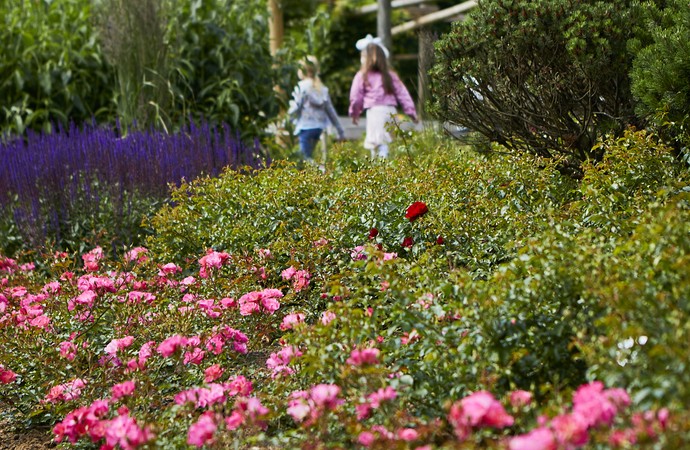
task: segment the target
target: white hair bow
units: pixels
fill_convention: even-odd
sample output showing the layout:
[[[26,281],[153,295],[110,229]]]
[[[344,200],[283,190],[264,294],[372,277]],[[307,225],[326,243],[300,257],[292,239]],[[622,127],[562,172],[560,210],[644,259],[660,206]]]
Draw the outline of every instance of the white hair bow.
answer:
[[[387,59],[389,56],[389,52],[387,48],[383,44],[381,38],[378,37],[374,38],[371,34],[367,34],[366,38],[359,39],[356,43],[356,48],[361,51],[366,49],[367,46],[372,43],[378,45],[383,51]]]

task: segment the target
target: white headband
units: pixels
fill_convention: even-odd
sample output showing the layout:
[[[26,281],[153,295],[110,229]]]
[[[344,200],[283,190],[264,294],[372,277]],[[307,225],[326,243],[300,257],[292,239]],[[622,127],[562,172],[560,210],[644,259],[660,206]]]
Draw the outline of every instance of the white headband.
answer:
[[[383,51],[387,59],[389,56],[389,52],[387,48],[383,44],[381,38],[377,37],[375,38],[369,33],[365,38],[359,39],[356,43],[356,48],[361,51],[366,49],[367,46],[372,43],[378,45]]]

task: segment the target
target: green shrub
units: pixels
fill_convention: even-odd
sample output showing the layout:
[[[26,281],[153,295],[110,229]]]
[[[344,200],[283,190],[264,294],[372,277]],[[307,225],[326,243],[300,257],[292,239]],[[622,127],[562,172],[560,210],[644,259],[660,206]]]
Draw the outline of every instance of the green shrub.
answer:
[[[672,139],[687,140],[690,105],[690,88],[687,81],[690,76],[690,45],[686,37],[690,31],[690,13],[685,2],[679,1],[669,1],[660,11],[652,7],[654,20],[650,19],[653,42],[646,47],[637,43],[637,53],[631,74],[632,84],[632,92],[638,101],[637,113],[664,131],[667,137]]]
[[[644,131],[638,132],[627,130],[621,138],[608,137],[595,145],[605,155],[602,161],[598,163],[590,162],[583,165],[584,175],[579,189],[582,195],[573,212],[581,213],[583,217],[577,218],[584,224],[604,228],[615,227],[610,232],[617,234],[632,231],[640,217],[652,202],[681,187],[684,181],[687,182],[687,172],[676,163],[671,149],[659,141],[658,137]]]
[[[599,136],[610,131],[620,131],[634,119],[632,97],[628,78],[633,56],[626,48],[627,41],[639,31],[637,3],[625,0],[606,2],[595,0],[518,1],[493,0],[480,2],[465,21],[456,23],[452,32],[444,36],[437,44],[437,61],[432,71],[435,111],[440,118],[476,131],[512,150],[525,151],[545,157],[565,157],[564,165],[578,174],[577,165],[589,159],[601,159],[601,150],[593,146]]]
[[[244,252],[259,248],[269,248],[285,262],[295,254],[306,254],[306,262],[327,251],[313,246],[314,241],[326,239],[333,250],[347,254],[356,246],[367,243],[370,230],[375,227],[379,233],[376,241],[386,249],[415,257],[442,237],[457,266],[466,266],[479,277],[508,257],[528,234],[545,226],[545,219],[564,202],[569,201],[572,183],[558,174],[553,167],[531,157],[485,160],[455,159],[455,155],[442,153],[428,160],[401,158],[393,165],[361,161],[348,164],[336,157],[329,161],[326,174],[314,169],[298,170],[292,165],[280,165],[253,173],[226,173],[218,179],[201,180],[183,185],[172,194],[173,206],[164,208],[150,223],[156,234],[148,243],[158,253],[174,259],[200,253],[211,247],[232,252]],[[427,225],[422,229],[404,218],[406,208],[416,201],[425,201],[431,212],[425,219]],[[408,251],[401,246],[406,237],[412,237],[415,243]],[[313,263],[320,267],[320,256]]]
[[[84,122],[94,118],[100,121],[112,118],[111,89],[114,79],[110,70],[103,59],[98,43],[94,38],[94,31],[91,21],[91,4],[82,0],[67,0],[62,2],[34,1],[22,2],[21,7],[12,2],[1,2],[0,9],[2,20],[0,27],[0,95],[3,100],[0,112],[0,134],[13,133],[21,134],[27,129],[48,131],[53,123]]]
[[[215,445],[300,448],[310,446],[355,447],[360,433],[379,430],[372,448],[408,448],[419,443],[441,448],[504,448],[511,438],[571,412],[570,399],[578,385],[596,379],[628,391],[636,407],[625,409],[625,393],[615,392],[615,420],[587,431],[587,447],[609,449],[613,436],[632,438],[642,448],[685,448],[688,442],[686,352],[688,333],[688,193],[679,187],[688,177],[648,133],[632,133],[603,141],[607,156],[600,164],[586,165],[581,190],[550,163],[530,156],[481,157],[444,141],[409,136],[398,148],[405,157],[386,162],[349,159],[352,148],[339,146],[326,171],[283,164],[257,172],[233,173],[186,183],[173,193],[175,202],[151,220],[150,250],[115,262],[94,249],[76,265],[63,255],[44,255],[39,271],[0,256],[1,369],[0,393],[15,424],[62,423],[56,434],[64,439],[75,420],[94,399],[110,399],[105,422],[127,416],[154,430],[151,446],[173,449],[187,445],[192,425],[203,417],[213,417]],[[516,420],[512,427],[474,427],[468,437],[457,438],[448,411],[456,401],[480,390],[489,390]],[[252,398],[270,409],[253,419],[245,401],[229,393],[216,404],[204,397],[197,405],[180,400],[197,388],[224,389],[239,374],[253,382]],[[339,390],[337,405],[306,420],[292,419],[290,410],[314,385],[334,383]],[[265,288],[281,298],[278,310],[246,315],[238,304]],[[630,197],[608,199],[593,206],[607,216],[606,225],[584,220],[593,210],[584,211],[592,196],[616,182]],[[229,344],[217,353],[211,340],[224,327],[247,334],[246,354]],[[79,376],[86,381],[78,399],[55,399],[53,388]],[[530,405],[507,406],[515,388],[527,389],[536,395]],[[429,211],[412,221],[403,217],[412,200],[426,202]],[[184,349],[166,352],[157,346],[177,334],[188,339]],[[290,267],[310,272],[309,284],[298,286],[284,271]],[[376,349],[373,361],[354,363],[353,350]],[[115,396],[115,384],[133,380],[135,391],[121,398]],[[276,368],[267,364],[286,349],[298,353]],[[214,364],[225,370],[212,386],[204,372]],[[395,395],[373,406],[372,394],[393,388]],[[114,354],[105,346],[126,335],[132,339]],[[72,427],[80,446],[87,446],[86,428]],[[402,428],[414,428],[410,442],[395,438]],[[229,415],[238,411],[245,422],[234,430]],[[150,357],[137,351],[150,340],[156,343]],[[303,320],[288,323],[289,314],[303,314]],[[401,246],[402,237],[414,238],[412,247]]]
[[[688,372],[688,354],[683,344],[690,336],[690,307],[688,303],[690,296],[690,279],[687,268],[690,245],[688,222],[690,199],[687,193],[681,193],[658,205],[653,205],[639,217],[638,224],[629,236],[621,236],[609,255],[602,259],[601,271],[590,287],[593,296],[609,314],[600,318],[599,324],[607,331],[591,342],[588,353],[592,375],[611,383],[629,386],[636,392],[635,402],[644,405],[657,404],[686,405],[690,399]]]

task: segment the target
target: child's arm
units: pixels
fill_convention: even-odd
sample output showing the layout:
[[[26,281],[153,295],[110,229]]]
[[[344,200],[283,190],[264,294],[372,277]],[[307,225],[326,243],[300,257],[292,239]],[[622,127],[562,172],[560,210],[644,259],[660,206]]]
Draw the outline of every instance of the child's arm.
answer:
[[[398,101],[404,112],[415,122],[417,121],[417,117],[416,108],[414,103],[409,92],[405,86],[396,73],[390,72],[393,82],[395,94]]]
[[[363,110],[364,92],[364,82],[363,77],[361,72],[358,72],[355,76],[353,80],[350,92],[350,103],[348,112],[349,116],[353,118],[353,122],[357,122]]]
[[[295,118],[299,118],[303,105],[304,99],[304,95],[298,84],[294,89],[292,94],[292,98],[289,103],[289,107],[287,112],[289,116]]]
[[[344,131],[342,125],[341,125],[334,107],[329,96],[326,103],[326,112],[329,119],[337,131],[339,140],[344,140]]]

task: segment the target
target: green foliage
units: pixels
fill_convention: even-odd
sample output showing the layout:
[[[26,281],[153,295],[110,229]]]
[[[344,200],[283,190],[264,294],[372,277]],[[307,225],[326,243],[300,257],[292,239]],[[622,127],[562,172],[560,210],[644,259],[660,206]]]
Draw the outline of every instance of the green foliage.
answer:
[[[115,78],[104,61],[90,21],[91,4],[82,0],[50,1],[27,1],[0,3],[0,56],[0,96],[3,100],[0,113],[0,134],[13,133],[22,134],[26,129],[49,130],[52,123],[73,121],[106,120],[112,117],[111,88]]]
[[[25,0],[20,8],[4,1],[0,7],[4,24],[0,29],[0,93],[5,100],[0,115],[0,131],[22,134],[26,129],[49,130],[51,123],[85,122],[95,118],[98,123],[113,122],[118,116],[126,128],[134,123],[143,128],[154,126],[172,131],[187,123],[191,117],[217,123],[229,123],[246,136],[256,136],[262,133],[269,118],[278,112],[273,89],[276,79],[267,41],[267,9],[260,2],[151,0],[144,2],[125,0],[70,0],[63,2]]]
[[[649,6],[653,13],[649,19],[653,42],[645,47],[640,45],[631,71],[632,91],[638,101],[637,110],[639,114],[665,132],[669,138],[678,139],[684,145],[688,135],[687,129],[690,109],[690,88],[687,81],[690,76],[690,45],[686,37],[690,31],[690,13],[685,2],[679,1],[669,1],[662,10]]]
[[[602,158],[601,149],[592,148],[599,136],[609,131],[619,132],[634,119],[628,76],[634,56],[626,50],[627,41],[639,34],[639,16],[636,2],[621,0],[610,2],[591,0],[523,1],[494,0],[481,2],[466,21],[460,22],[437,43],[437,62],[431,73],[435,113],[441,118],[479,132],[491,140],[513,150],[530,152],[545,157],[565,157],[561,164],[578,174],[577,166],[583,161]]]
[[[268,39],[267,9],[263,2],[239,2],[227,0],[197,1],[185,1],[173,0],[167,10],[167,30],[166,41],[170,55],[171,88],[176,98],[176,109],[169,114],[178,122],[187,120],[187,115],[200,116],[212,122],[227,122],[247,136],[261,135],[268,119],[277,113],[277,105],[273,90],[275,83],[273,63],[269,52]]]
[[[183,185],[171,195],[175,207],[166,207],[151,221],[157,235],[148,244],[158,252],[171,258],[186,257],[212,247],[234,252],[266,247],[285,257],[299,249],[314,255],[313,242],[323,238],[328,240],[334,248],[347,252],[354,247],[366,243],[370,228],[378,228],[382,245],[390,251],[402,251],[401,244],[406,237],[412,237],[417,244],[407,253],[417,256],[442,236],[459,264],[479,273],[485,272],[506,258],[528,233],[543,226],[551,210],[559,205],[573,186],[570,181],[559,176],[551,165],[531,158],[472,160],[467,152],[448,153],[426,148],[426,152],[437,156],[425,158],[404,157],[389,165],[338,156],[352,146],[336,147],[327,164],[326,174],[315,169],[299,170],[288,164],[248,174],[228,172],[218,179],[201,180]],[[404,217],[406,208],[416,200],[424,201],[434,213],[423,233]],[[408,146],[423,146],[425,141],[421,140]]]
[[[86,272],[66,259],[44,258],[39,271],[20,270],[0,259],[8,270],[3,306],[18,323],[26,319],[12,312],[65,272],[60,291],[46,287],[42,305],[56,333],[40,333],[33,327],[0,326],[7,345],[0,348],[0,361],[11,361],[18,383],[0,387],[0,393],[14,403],[14,419],[32,423],[61,421],[70,409],[110,395],[112,384],[136,380],[136,393],[112,404],[125,405],[137,420],[155,427],[158,448],[183,447],[189,427],[206,409],[217,417],[228,417],[235,399],[202,408],[170,401],[181,391],[203,385],[204,369],[218,363],[226,370],[220,383],[242,373],[253,381],[256,398],[271,409],[259,423],[251,422],[231,434],[219,419],[216,444],[300,447],[311,445],[354,447],[359,434],[383,425],[387,430],[416,429],[417,441],[444,448],[501,448],[510,437],[536,428],[542,415],[553,417],[567,410],[573,390],[590,379],[628,390],[635,405],[649,411],[643,416],[621,411],[612,426],[591,430],[588,446],[607,449],[611,429],[621,430],[654,416],[661,405],[672,410],[668,423],[654,425],[658,439],[636,429],[639,446],[681,448],[688,443],[687,404],[690,398],[685,343],[690,336],[688,257],[688,177],[668,150],[648,133],[630,131],[601,141],[606,157],[597,164],[583,164],[584,175],[579,185],[556,170],[555,163],[530,156],[478,155],[446,139],[426,133],[399,136],[392,161],[367,161],[352,144],[336,145],[324,172],[283,163],[262,171],[231,172],[187,183],[173,192],[174,202],[151,219],[148,260],[120,261],[100,260],[96,272]],[[183,351],[166,357],[154,351],[145,370],[130,371],[103,359],[110,339],[133,335],[135,344],[117,353],[123,363],[137,358],[140,346],[152,339],[157,344],[170,335],[198,336],[204,346],[221,325],[248,333],[248,353],[208,351],[201,364],[185,363]],[[474,391],[489,390],[504,404],[517,387],[535,393],[534,405],[510,408],[516,424],[503,430],[477,429],[462,444],[455,438],[447,415],[450,404]],[[309,422],[294,421],[287,409],[298,393],[322,382],[338,385],[342,404]],[[281,290],[280,308],[271,314],[241,315],[234,305],[243,295],[269,288]],[[77,376],[89,379],[80,399],[61,403],[40,402],[52,387]],[[90,321],[76,299],[97,274],[118,284],[115,290],[99,290]],[[278,345],[300,352],[276,373],[265,361],[276,356]],[[72,362],[61,355],[58,348],[75,330],[80,349]],[[362,414],[371,394],[392,387],[397,395]],[[202,256],[214,250],[227,252],[225,263],[202,271]],[[309,285],[298,287],[282,273],[289,267],[310,272]],[[378,363],[353,364],[351,351],[376,348]],[[403,216],[412,201],[425,201],[429,211],[412,222]],[[285,327],[283,319],[293,313],[304,315],[304,322]],[[381,438],[371,448],[394,445]],[[400,245],[406,236],[414,239],[411,248]]]
[[[97,14],[104,53],[116,73],[117,85],[115,92],[115,103],[117,107],[117,115],[124,126],[130,126],[135,123],[144,129],[154,126],[169,126],[170,118],[163,115],[170,113],[172,101],[167,83],[169,82],[167,50],[165,39],[166,26],[162,0],[101,0],[97,5]]]
[[[606,155],[600,163],[588,163],[583,166],[584,175],[580,188],[582,199],[577,205],[583,215],[582,222],[587,225],[605,228],[614,227],[618,233],[631,232],[636,226],[638,220],[650,203],[668,194],[669,189],[674,190],[679,188],[684,176],[684,171],[673,163],[674,157],[670,149],[650,133],[627,130],[622,137],[603,140],[595,145]]]

